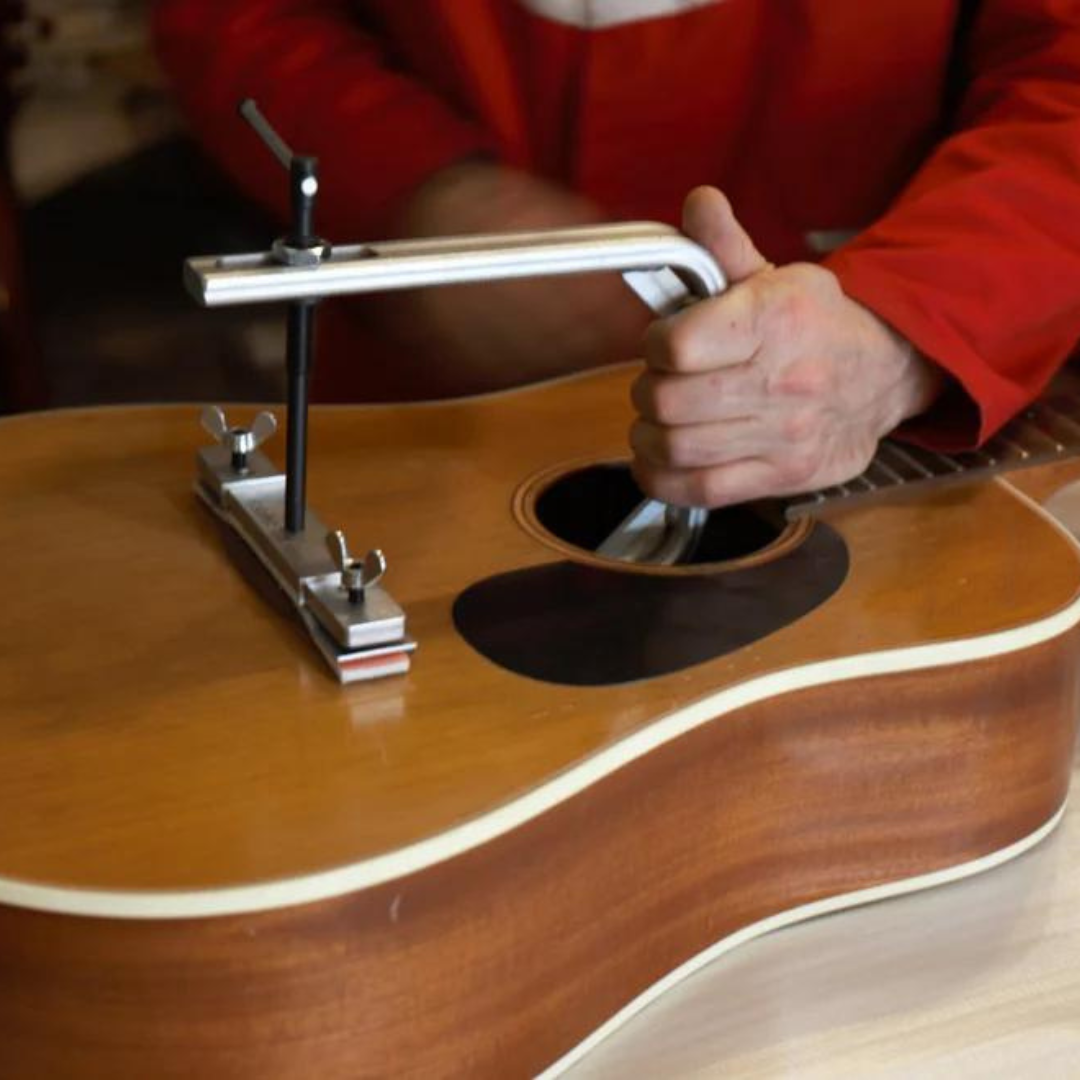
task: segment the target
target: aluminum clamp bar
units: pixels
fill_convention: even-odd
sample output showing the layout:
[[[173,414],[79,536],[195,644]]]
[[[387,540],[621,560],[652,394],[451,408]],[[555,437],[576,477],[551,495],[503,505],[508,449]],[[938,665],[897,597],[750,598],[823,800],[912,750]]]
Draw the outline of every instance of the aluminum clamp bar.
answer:
[[[499,234],[414,241],[394,241],[336,247],[320,263],[310,266],[283,266],[271,252],[188,259],[185,265],[185,286],[203,306],[213,307],[262,302],[275,302],[473,282],[609,271],[623,273],[671,268],[694,296],[701,298],[720,293],[727,283],[710,253],[669,226],[646,222],[535,232]]]

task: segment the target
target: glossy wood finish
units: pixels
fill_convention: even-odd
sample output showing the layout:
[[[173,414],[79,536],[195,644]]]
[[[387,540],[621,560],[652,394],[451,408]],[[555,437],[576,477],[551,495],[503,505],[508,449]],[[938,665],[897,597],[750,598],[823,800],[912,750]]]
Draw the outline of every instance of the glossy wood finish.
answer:
[[[1056,834],[1016,861],[970,880],[804,924],[751,943],[697,973],[631,1021],[566,1074],[566,1080],[623,1080],[628,1077],[664,1077],[670,1080],[830,1080],[871,1077],[877,1080],[972,1080],[1076,1077],[1080,1064],[1080,803],[1073,799]],[[1074,791],[1080,783],[1079,760],[1071,777]]]
[[[744,710],[681,737],[502,839],[420,874],[343,899],[257,915],[186,921],[91,920],[0,908],[5,963],[0,981],[0,1044],[16,1077],[147,1076],[356,1077],[392,1074],[526,1077],[558,1058],[637,993],[727,933],[797,904],[961,863],[1014,843],[1047,820],[1064,798],[1075,727],[1077,633],[1005,659],[872,680],[872,684],[820,688]]]
[[[834,657],[977,636],[1030,623],[1072,603],[1080,591],[1080,567],[1067,540],[995,482],[891,501],[887,508],[838,511],[829,518],[853,552],[848,589],[804,620],[735,655],[645,684],[596,690],[549,686],[516,677],[477,657],[452,629],[451,608],[458,593],[481,577],[558,558],[514,524],[508,509],[518,485],[559,457],[612,456],[622,444],[630,408],[622,407],[631,373],[625,370],[482,401],[426,407],[316,410],[312,424],[311,501],[328,523],[345,527],[354,545],[379,544],[391,560],[387,585],[406,609],[420,648],[410,677],[340,689],[291,623],[272,613],[225,559],[216,530],[191,493],[192,455],[200,440],[195,409],[104,410],[10,419],[0,425],[6,451],[0,464],[0,556],[13,582],[0,631],[0,877],[91,888],[174,889],[217,887],[290,877],[371,858],[486,813],[716,689]]]
[[[655,980],[728,933],[805,902],[939,870],[993,853],[1031,834],[1052,817],[1065,796],[1076,721],[1079,564],[1074,543],[1001,481],[891,497],[887,505],[830,509],[828,520],[849,546],[851,575],[835,597],[792,625],[728,656],[622,688],[557,687],[515,676],[478,657],[452,629],[451,608],[460,591],[481,578],[562,558],[516,524],[510,509],[519,486],[561,457],[611,457],[625,438],[627,369],[520,393],[438,406],[319,410],[313,415],[311,495],[324,520],[388,551],[391,587],[421,645],[410,676],[341,689],[301,635],[239,580],[191,489],[196,409],[104,410],[2,422],[0,556],[10,571],[5,620],[0,625],[0,900],[0,1057],[19,1076],[193,1076],[527,1075],[558,1057]],[[86,889],[134,898],[266,885],[390,857],[469,822],[511,821],[499,835],[350,894],[269,910],[205,918],[94,918],[29,910],[10,900],[14,885],[50,885],[77,910]],[[583,782],[514,819],[515,808],[571,776]],[[806,672],[854,656],[841,682]]]
[[[669,575],[625,573],[567,560],[485,578],[461,593],[453,608],[455,627],[479,653],[504,669],[552,684],[602,687],[641,681],[681,672],[755,644],[808,615],[842,589],[850,565],[844,541],[827,525],[819,523],[804,543],[784,557],[753,565],[733,565],[721,573]]]

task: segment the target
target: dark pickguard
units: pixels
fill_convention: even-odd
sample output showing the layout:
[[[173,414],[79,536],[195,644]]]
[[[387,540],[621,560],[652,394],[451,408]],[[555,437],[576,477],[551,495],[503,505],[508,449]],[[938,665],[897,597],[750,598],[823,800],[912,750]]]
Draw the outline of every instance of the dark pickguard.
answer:
[[[518,674],[551,683],[582,686],[616,685],[668,674],[723,655],[766,637],[813,610],[835,593],[848,574],[848,552],[837,532],[818,522],[809,537],[789,555],[755,567],[695,576],[660,576],[600,570],[567,561],[514,571],[477,582],[458,597],[453,611],[456,628],[471,645],[491,661]]]

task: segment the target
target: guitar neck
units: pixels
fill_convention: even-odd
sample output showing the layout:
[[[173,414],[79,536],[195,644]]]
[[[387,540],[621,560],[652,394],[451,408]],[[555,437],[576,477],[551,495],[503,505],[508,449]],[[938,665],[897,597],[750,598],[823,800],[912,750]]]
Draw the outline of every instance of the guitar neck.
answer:
[[[1015,469],[1045,464],[1080,454],[1080,390],[1056,384],[1049,393],[1022,413],[979,449],[954,453],[944,453],[889,439],[883,440],[869,467],[861,474],[845,483],[792,498],[784,508],[788,518],[794,519],[836,503],[864,501],[899,488],[923,487],[984,477]]]

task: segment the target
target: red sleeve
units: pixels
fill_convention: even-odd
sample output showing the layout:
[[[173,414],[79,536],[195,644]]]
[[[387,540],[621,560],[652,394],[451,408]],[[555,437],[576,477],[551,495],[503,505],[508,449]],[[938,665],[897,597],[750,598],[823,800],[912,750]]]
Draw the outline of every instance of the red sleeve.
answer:
[[[962,389],[912,428],[916,435],[943,448],[984,440],[1038,393],[1080,339],[1080,3],[1076,0],[984,0],[970,37],[970,75],[954,134],[941,143],[891,209],[877,223],[827,260],[849,294],[876,312],[949,373]],[[954,407],[967,395],[966,407]]]
[[[387,64],[375,33],[361,26],[349,0],[159,0],[155,10],[154,27],[159,56],[196,135],[251,196],[283,218],[287,212],[287,188],[283,172],[236,112],[239,100],[251,96],[294,151],[319,157],[321,189],[317,228],[339,242],[379,239],[403,199],[439,167],[490,148],[492,141],[479,126],[457,114],[441,98]]]

